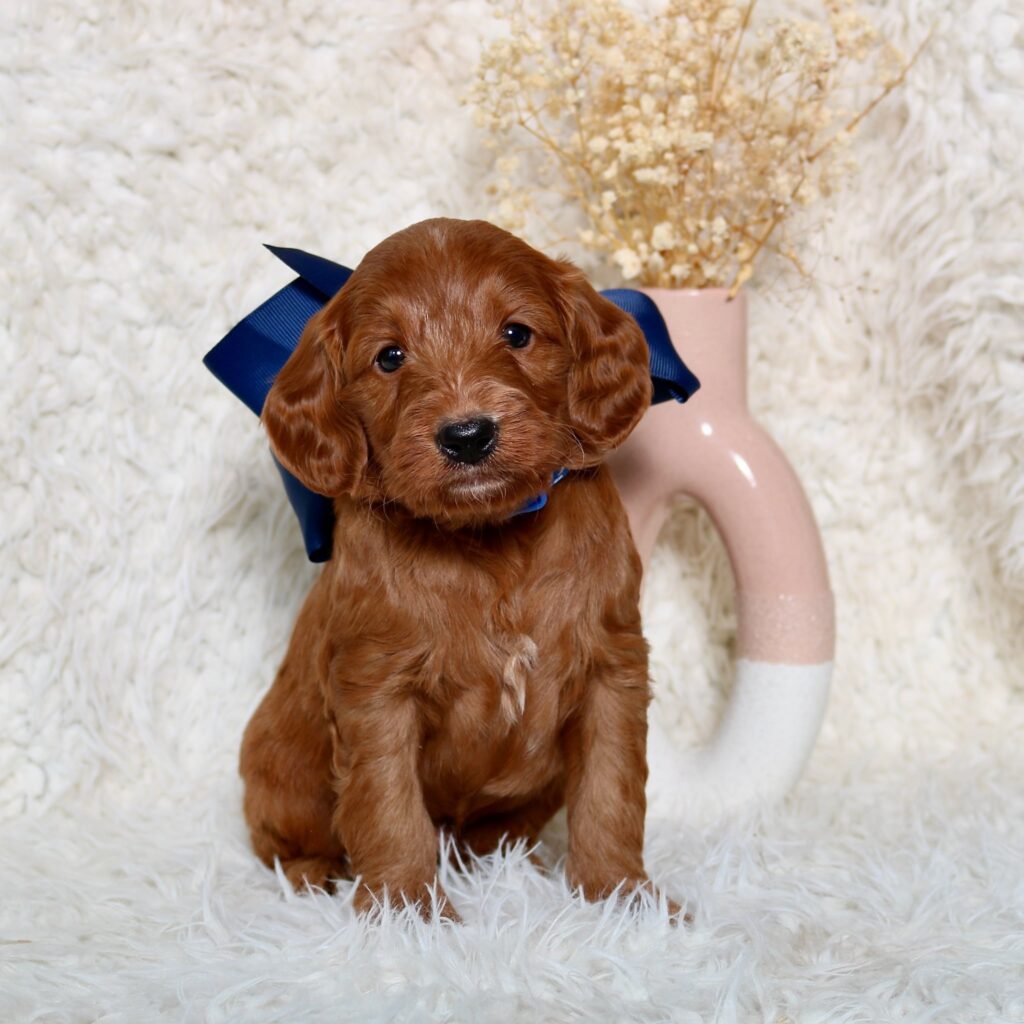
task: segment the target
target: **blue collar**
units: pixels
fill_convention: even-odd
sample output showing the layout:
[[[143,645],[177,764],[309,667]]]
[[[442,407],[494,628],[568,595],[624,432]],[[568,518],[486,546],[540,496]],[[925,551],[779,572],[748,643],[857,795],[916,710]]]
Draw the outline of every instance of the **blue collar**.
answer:
[[[258,416],[275,377],[294,350],[307,321],[329,301],[351,276],[352,270],[301,250],[268,246],[267,248],[300,276],[239,322],[203,359],[205,366]],[[652,405],[671,399],[684,403],[701,386],[674,349],[664,321],[654,301],[643,292],[626,289],[611,289],[600,293],[636,319],[648,342],[653,390]],[[288,498],[300,523],[308,556],[314,563],[330,560],[334,520],[333,500],[309,490],[277,462]],[[516,516],[541,510],[548,501],[547,491],[540,493],[512,515]],[[550,486],[554,486],[569,473],[563,468],[554,473]]]
[[[512,518],[523,514],[538,511],[546,505],[548,500],[548,495],[545,490],[538,495],[532,498],[508,518]],[[554,487],[569,474],[569,470],[565,468],[561,468],[552,474],[552,477],[548,487]]]

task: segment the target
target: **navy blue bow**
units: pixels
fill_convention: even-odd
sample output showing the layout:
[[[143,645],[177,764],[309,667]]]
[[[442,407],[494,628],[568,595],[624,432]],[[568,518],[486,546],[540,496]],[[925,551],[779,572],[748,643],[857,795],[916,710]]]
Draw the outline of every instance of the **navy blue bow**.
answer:
[[[351,276],[352,270],[295,248],[266,247],[299,275],[235,326],[204,358],[205,366],[258,416],[274,380],[297,345],[307,321],[329,301]],[[612,289],[600,293],[636,319],[649,345],[654,405],[672,398],[683,403],[701,386],[674,349],[664,321],[655,303],[643,292],[625,289]],[[275,459],[289,500],[299,520],[308,556],[315,563],[330,559],[334,519],[333,500],[308,490]],[[541,493],[515,514],[538,510],[546,503],[547,494]],[[552,478],[552,486],[566,475],[562,469]]]

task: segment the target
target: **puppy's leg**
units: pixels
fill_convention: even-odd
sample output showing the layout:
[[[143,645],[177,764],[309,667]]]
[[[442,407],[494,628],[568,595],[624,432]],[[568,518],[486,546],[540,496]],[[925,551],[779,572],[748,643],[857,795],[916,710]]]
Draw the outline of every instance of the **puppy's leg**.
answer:
[[[577,706],[567,723],[562,736],[567,775],[566,798],[569,841],[566,871],[570,886],[582,889],[587,899],[603,899],[621,883],[626,896],[638,886],[650,886],[643,867],[643,847],[645,808],[647,707],[650,697],[646,644],[638,628],[609,633],[588,676],[583,680]]]
[[[327,701],[334,731],[334,770],[337,801],[334,825],[348,852],[352,871],[362,879],[353,903],[358,911],[369,911],[386,893],[392,903],[416,902],[425,916],[430,912],[429,887],[436,882],[438,843],[435,827],[425,807],[418,769],[421,729],[417,701],[401,686],[390,686],[387,680],[375,680],[373,685],[341,691],[340,685]],[[437,887],[438,910],[444,917],[459,919],[442,888]]]
[[[245,786],[244,810],[256,854],[270,868],[278,858],[287,877],[298,890],[308,884],[330,889],[331,879],[348,877],[344,850],[332,826],[335,798],[331,782],[331,740],[323,712],[311,699],[317,688],[305,686],[305,666],[289,655],[273,685],[248,724],[241,747],[240,770]]]

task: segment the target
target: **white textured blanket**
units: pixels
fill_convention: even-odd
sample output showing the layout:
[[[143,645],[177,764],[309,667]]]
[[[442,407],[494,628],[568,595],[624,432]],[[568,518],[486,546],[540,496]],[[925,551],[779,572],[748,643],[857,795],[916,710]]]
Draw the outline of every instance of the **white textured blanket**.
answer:
[[[252,857],[243,828],[235,758],[243,725],[274,673],[300,600],[313,577],[255,419],[204,371],[199,358],[236,319],[290,277],[259,244],[298,245],[352,262],[384,235],[428,215],[487,216],[484,151],[460,95],[490,22],[483,1],[11,2],[0,9],[0,209],[4,228],[0,272],[0,1020],[5,1022],[318,1021],[1024,1021],[1024,103],[1023,14],[1016,0],[921,0],[876,8],[890,36],[905,46],[936,30],[906,89],[872,117],[857,145],[863,173],[835,203],[829,227],[806,238],[813,286],[767,263],[751,299],[751,404],[799,469],[822,525],[837,600],[839,637],[833,703],[806,778],[780,807],[699,828],[652,820],[647,855],[653,875],[695,911],[693,928],[674,930],[651,907],[629,919],[613,906],[581,906],[515,851],[445,881],[467,922],[462,928],[356,921],[344,897],[297,897]],[[659,708],[681,745],[711,730],[730,674],[731,584],[722,549],[701,517],[681,507],[662,537],[644,596]],[[585,265],[603,285],[614,279],[593,260]]]

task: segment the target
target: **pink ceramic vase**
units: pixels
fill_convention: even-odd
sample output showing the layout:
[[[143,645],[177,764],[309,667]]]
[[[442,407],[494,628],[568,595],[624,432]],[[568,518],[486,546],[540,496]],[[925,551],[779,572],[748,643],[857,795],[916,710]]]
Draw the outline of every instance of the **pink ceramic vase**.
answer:
[[[650,805],[654,813],[690,816],[735,808],[785,794],[800,775],[816,739],[826,706],[834,651],[834,608],[819,530],[799,480],[778,446],[748,413],[746,391],[746,295],[729,300],[725,289],[679,290],[644,289],[661,309],[677,351],[701,381],[701,389],[685,405],[670,401],[654,406],[610,463],[629,515],[637,546],[646,565],[674,495],[687,494],[704,507],[725,542],[735,579],[738,628],[735,676],[727,708],[714,735],[702,748],[675,750],[654,714],[650,726]]]

